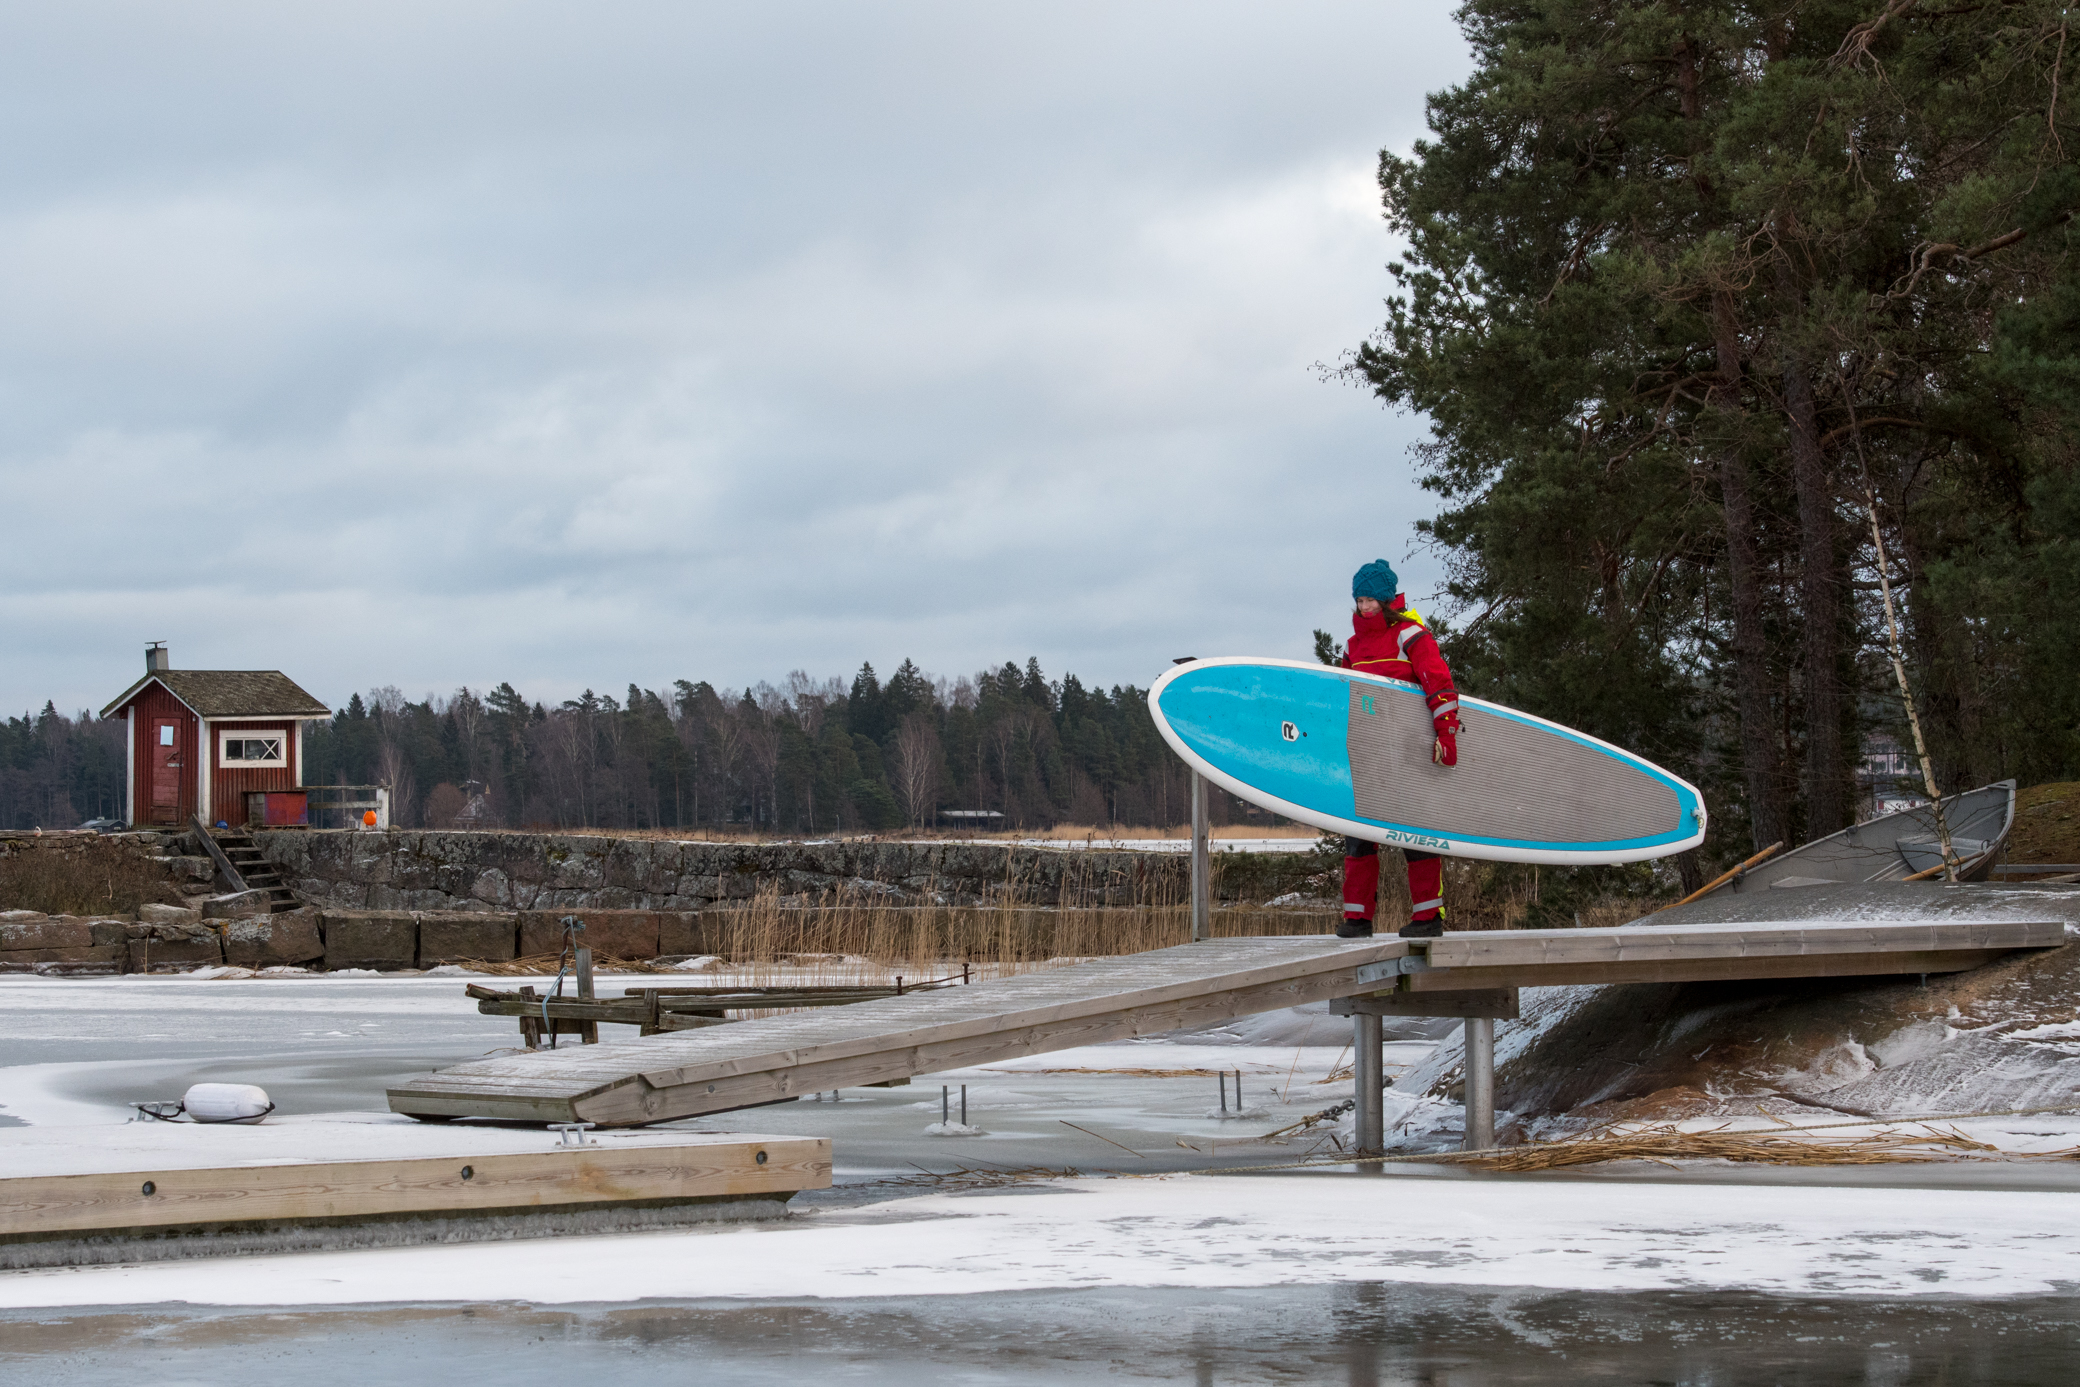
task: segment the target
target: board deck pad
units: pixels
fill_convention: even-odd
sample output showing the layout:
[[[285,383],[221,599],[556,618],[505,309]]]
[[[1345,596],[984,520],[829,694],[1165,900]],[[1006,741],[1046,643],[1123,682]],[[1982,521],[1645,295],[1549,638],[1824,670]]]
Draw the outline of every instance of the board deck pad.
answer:
[[[1433,726],[1421,696],[1381,697],[1353,683],[1347,733],[1355,806],[1360,817],[1405,822],[1435,833],[1582,842],[1664,835],[1681,828],[1682,806],[1677,791],[1582,743],[1554,738],[1524,723],[1462,705],[1459,766],[1446,768],[1432,762]]]
[[[1409,683],[1320,665],[1226,658],[1179,665],[1156,681],[1149,698],[1158,727],[1189,764],[1239,797],[1288,817],[1347,835],[1447,855],[1531,862],[1576,863],[1630,861],[1669,855],[1701,842],[1707,818],[1695,788],[1635,754],[1518,710],[1462,696],[1458,765],[1448,768],[1432,763],[1432,722],[1420,689]]]

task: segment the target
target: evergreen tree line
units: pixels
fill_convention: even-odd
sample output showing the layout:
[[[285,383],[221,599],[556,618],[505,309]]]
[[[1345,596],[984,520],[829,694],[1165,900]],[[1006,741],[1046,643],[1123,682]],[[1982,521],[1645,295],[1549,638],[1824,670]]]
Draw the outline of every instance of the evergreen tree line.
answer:
[[[119,817],[124,809],[125,752],[122,721],[99,721],[86,711],[68,719],[49,701],[39,715],[7,718],[0,726],[0,827],[15,829],[71,829],[90,818]]]
[[[684,680],[656,692],[631,684],[622,699],[590,691],[554,706],[528,700],[510,684],[411,703],[392,687],[356,695],[329,721],[306,726],[306,782],[314,784],[388,784],[398,824],[746,830],[798,834],[946,825],[945,810],[996,811],[1004,828],[1041,828],[1060,822],[1166,827],[1189,819],[1188,774],[1154,729],[1143,689],[1089,689],[1073,675],[1049,681],[1035,659],[955,680],[932,679],[907,659],[885,682],[865,663],[849,684],[792,673],[783,687],[764,682],[736,691]],[[1220,796],[1216,821],[1258,815]]]
[[[1944,792],[2014,775],[2029,783],[2080,775],[2080,481],[2080,242],[2076,236],[2080,37],[2051,0],[1941,7],[1904,0],[1468,1],[1459,15],[1477,62],[1471,78],[1429,99],[1430,138],[1379,163],[1386,217],[1405,242],[1387,324],[1346,363],[1354,381],[1432,420],[1425,482],[1444,502],[1426,535],[1449,565],[1453,617],[1443,641],[1464,688],[1582,728],[1697,777],[1717,815],[1713,855],[1725,861],[1781,838],[1797,844],[1854,821],[1858,749],[1876,731],[1910,744],[1889,656],[1877,542],[1888,558],[1908,670]]]

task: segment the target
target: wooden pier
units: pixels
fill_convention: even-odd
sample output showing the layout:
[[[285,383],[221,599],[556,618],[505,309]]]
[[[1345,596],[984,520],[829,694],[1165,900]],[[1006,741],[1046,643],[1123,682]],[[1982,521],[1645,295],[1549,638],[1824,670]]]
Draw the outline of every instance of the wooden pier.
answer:
[[[451,1068],[388,1091],[393,1110],[423,1117],[481,1116],[536,1121],[637,1125],[727,1110],[1072,1047],[1182,1029],[1320,1000],[1371,997],[1376,1004],[1354,1009],[1376,1039],[1381,1012],[1466,1016],[1482,1026],[1515,1013],[1517,988],[1592,983],[1961,972],[2015,950],[2058,947],[2080,900],[2002,891],[1998,902],[1947,897],[1938,918],[1879,923],[1860,918],[1665,923],[1567,931],[1471,932],[1418,941],[1300,936],[1212,940],[926,993],[564,1050],[487,1059]],[[1942,899],[1931,892],[1888,900],[1888,907]]]
[[[139,1123],[91,1127],[0,1128],[0,1266],[7,1244],[106,1234],[151,1235],[199,1228],[222,1229],[419,1217],[433,1219],[785,1199],[799,1190],[829,1187],[830,1143],[822,1138],[669,1132],[611,1133],[566,1145],[576,1133],[420,1126],[393,1118],[365,1121],[291,1118],[258,1126]]]

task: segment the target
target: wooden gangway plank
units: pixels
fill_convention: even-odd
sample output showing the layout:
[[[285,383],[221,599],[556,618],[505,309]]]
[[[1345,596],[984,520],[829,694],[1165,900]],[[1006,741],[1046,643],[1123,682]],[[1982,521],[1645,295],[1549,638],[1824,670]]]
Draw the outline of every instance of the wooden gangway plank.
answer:
[[[1890,923],[1866,916],[1833,920],[1684,922],[1592,930],[1455,933],[1434,941],[1340,940],[1324,935],[1216,940],[1033,972],[964,987],[624,1041],[492,1058],[448,1069],[388,1091],[393,1110],[424,1117],[469,1116],[632,1125],[716,1112],[1032,1054],[1210,1024],[1242,1015],[1391,989],[1432,993],[1575,983],[1960,971],[2014,950],[2062,944],[2069,911],[1990,901],[1985,909],[1946,909],[1939,918]]]
[[[1216,940],[1036,971],[962,987],[618,1042],[495,1058],[458,1066],[389,1090],[392,1109],[421,1116],[488,1116],[615,1125],[669,1120],[988,1061],[1161,1032],[1317,1001],[1359,990],[1358,968],[1406,957],[1408,942],[1392,937],[1347,941],[1319,935]]]

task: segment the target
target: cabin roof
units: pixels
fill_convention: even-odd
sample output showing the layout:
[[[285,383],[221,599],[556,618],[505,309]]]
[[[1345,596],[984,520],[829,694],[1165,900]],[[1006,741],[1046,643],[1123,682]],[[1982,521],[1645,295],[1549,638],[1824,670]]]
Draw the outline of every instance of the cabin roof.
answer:
[[[199,716],[208,719],[235,718],[307,718],[329,716],[332,711],[279,671],[166,670],[148,673],[100,712],[105,719],[129,704],[152,683],[159,683]]]

